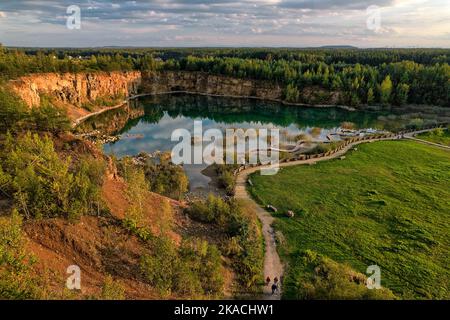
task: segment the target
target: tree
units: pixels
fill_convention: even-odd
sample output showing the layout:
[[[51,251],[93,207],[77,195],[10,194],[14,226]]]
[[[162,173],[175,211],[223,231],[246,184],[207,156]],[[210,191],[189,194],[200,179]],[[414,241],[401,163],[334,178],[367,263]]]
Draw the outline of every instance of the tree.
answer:
[[[0,132],[5,132],[9,130],[15,130],[20,125],[21,121],[25,119],[27,111],[25,104],[13,93],[5,87],[4,88],[0,82]]]
[[[389,75],[387,75],[380,85],[380,99],[383,104],[388,104],[390,101],[391,96],[392,88],[393,87],[391,79]]]
[[[141,259],[141,269],[149,283],[157,288],[159,292],[162,296],[170,295],[175,284],[176,271],[179,264],[180,263],[175,244],[169,238],[157,238],[155,246],[154,244],[152,254],[143,255]]]
[[[396,101],[398,105],[403,105],[407,103],[409,90],[410,89],[409,85],[404,83],[401,83],[397,86],[396,91]]]
[[[374,92],[372,88],[369,88],[367,94],[367,105],[371,105],[374,101]]]
[[[26,135],[16,140],[9,138],[6,144],[6,149],[11,150],[7,156],[4,168],[13,178],[12,184],[15,191],[14,197],[21,213],[29,217],[52,217],[67,213],[70,202],[68,198],[71,184],[73,180],[73,175],[69,173],[69,169],[70,159],[64,161],[59,158],[54,149],[53,144],[50,138],[46,136],[41,138],[36,134],[31,134],[29,131]]]
[[[7,216],[0,216],[0,299],[5,300],[43,299],[47,297],[41,279],[32,272],[34,261],[34,257],[28,252],[26,239],[23,234],[22,227],[22,218],[16,210],[12,210],[11,214]]]
[[[71,127],[70,121],[68,118],[67,113],[64,109],[58,108],[47,102],[43,102],[40,107],[36,107],[32,109],[30,115],[29,119],[31,124],[39,131],[45,131],[53,133],[58,133],[68,131]]]
[[[285,95],[286,97],[286,101],[291,102],[297,102],[300,94],[298,89],[295,85],[291,83],[290,85],[289,83],[286,89],[286,93]]]

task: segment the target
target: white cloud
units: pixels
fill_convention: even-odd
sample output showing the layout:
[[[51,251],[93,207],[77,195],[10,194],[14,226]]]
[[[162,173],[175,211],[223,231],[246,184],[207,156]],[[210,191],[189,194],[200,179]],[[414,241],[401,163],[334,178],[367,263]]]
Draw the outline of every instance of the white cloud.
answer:
[[[402,45],[413,45],[450,47],[449,29],[450,1],[446,0],[364,0],[360,1],[328,0],[181,0],[135,1],[78,0],[82,12],[82,31],[71,32],[65,28],[65,9],[73,0],[33,1],[23,1],[1,0],[0,19],[2,16],[2,42],[8,45],[39,46],[95,46],[118,45],[151,46],[218,46],[222,45],[283,46],[307,46],[329,44],[348,44],[362,47],[371,46],[394,46],[399,44],[399,38]],[[376,33],[366,28],[366,9],[367,5],[378,5],[381,9],[381,32]]]

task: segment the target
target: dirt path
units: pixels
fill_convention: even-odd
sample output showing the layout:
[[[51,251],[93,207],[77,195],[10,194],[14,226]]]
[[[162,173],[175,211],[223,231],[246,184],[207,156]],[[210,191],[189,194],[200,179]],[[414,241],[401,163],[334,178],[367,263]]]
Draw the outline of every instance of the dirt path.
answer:
[[[431,130],[419,130],[421,131],[417,131],[410,133],[404,134],[404,138],[408,139],[421,143],[438,147],[440,148],[449,150],[450,148],[450,146],[447,146],[445,145],[432,142],[417,138],[415,136],[418,134],[430,131]]]
[[[238,175],[236,181],[235,198],[238,199],[247,201],[254,209],[258,216],[258,217],[262,224],[262,230],[265,243],[264,274],[264,278],[269,276],[272,281],[276,276],[280,280],[284,273],[284,268],[276,248],[275,232],[272,226],[274,219],[271,214],[266,211],[254,201],[247,191],[246,186],[248,178],[250,174],[261,170],[264,166],[252,167],[241,171]],[[371,143],[376,141],[393,140],[399,139],[402,136],[398,135],[394,137],[359,141],[350,144],[341,150],[329,156],[318,158],[303,160],[298,160],[279,164],[280,167],[285,167],[306,164],[312,164],[320,161],[324,161],[340,157],[355,146],[362,143]],[[264,299],[281,299],[281,285],[279,286],[280,290],[279,294],[271,295],[271,290],[270,285],[264,287]],[[407,138],[417,133],[433,130],[431,129],[408,133],[409,134],[404,136]]]
[[[248,204],[257,214],[258,218],[261,222],[262,226],[262,231],[265,243],[264,272],[264,280],[269,276],[272,282],[268,285],[265,286],[263,291],[265,300],[277,300],[281,298],[281,287],[279,292],[274,295],[271,294],[271,286],[275,277],[279,279],[283,276],[283,269],[284,269],[276,249],[275,234],[272,225],[274,218],[256,203],[247,192],[245,187],[248,175],[260,169],[258,168],[252,168],[243,171],[238,175],[235,196],[236,199],[246,200]]]

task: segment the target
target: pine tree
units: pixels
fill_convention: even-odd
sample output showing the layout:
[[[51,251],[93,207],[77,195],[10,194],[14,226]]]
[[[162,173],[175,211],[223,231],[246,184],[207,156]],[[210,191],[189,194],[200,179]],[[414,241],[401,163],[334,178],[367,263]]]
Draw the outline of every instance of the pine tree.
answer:
[[[298,88],[292,83],[288,85],[286,89],[286,93],[285,95],[286,97],[286,101],[291,102],[297,102],[300,94]]]

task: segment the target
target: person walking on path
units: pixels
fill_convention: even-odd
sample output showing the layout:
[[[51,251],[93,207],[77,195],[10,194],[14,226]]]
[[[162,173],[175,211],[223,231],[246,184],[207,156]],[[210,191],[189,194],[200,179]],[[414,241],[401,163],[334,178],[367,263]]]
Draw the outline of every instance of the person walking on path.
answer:
[[[269,276],[266,278],[266,286],[268,286],[269,285],[271,280]]]
[[[278,288],[277,284],[273,283],[271,288],[272,290],[272,295],[274,295],[277,290],[278,292]]]
[[[274,282],[272,285],[272,295],[276,294],[274,293],[277,292],[278,294],[279,290],[277,282]]]

